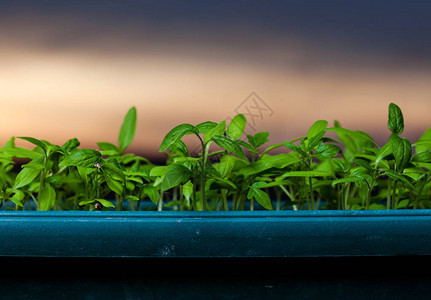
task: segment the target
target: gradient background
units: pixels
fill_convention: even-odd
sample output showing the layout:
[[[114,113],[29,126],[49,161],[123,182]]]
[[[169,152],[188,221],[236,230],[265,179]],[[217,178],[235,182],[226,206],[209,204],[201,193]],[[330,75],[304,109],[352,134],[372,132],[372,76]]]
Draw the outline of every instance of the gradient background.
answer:
[[[83,147],[97,148],[96,141],[116,142],[122,119],[131,106],[137,106],[139,119],[135,140],[129,150],[155,159],[163,157],[158,151],[161,140],[172,127],[184,122],[195,124],[207,120],[219,121],[231,118],[238,112],[253,113],[254,127],[247,129],[248,133],[265,130],[270,132],[271,144],[305,135],[311,124],[318,119],[339,120],[345,128],[368,131],[379,144],[384,144],[389,134],[386,126],[388,103],[395,102],[403,109],[405,120],[404,136],[415,141],[431,124],[431,4],[426,1],[324,1],[45,1],[0,1],[0,143],[4,144],[11,136],[32,136],[60,144],[73,137],[79,138]],[[266,110],[256,111],[255,104]]]

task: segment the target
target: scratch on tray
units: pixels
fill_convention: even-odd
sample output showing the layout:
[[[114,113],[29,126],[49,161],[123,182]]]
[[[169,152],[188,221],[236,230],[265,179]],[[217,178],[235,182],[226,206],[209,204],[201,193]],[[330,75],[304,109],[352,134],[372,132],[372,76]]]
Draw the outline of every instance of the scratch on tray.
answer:
[[[166,245],[164,246],[158,250],[158,255],[163,256],[175,256],[175,246],[173,245]]]

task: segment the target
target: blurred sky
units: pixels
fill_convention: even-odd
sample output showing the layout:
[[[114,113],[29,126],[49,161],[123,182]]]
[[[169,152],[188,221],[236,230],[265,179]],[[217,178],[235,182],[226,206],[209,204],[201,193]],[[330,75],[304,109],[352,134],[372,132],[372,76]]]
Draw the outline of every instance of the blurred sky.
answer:
[[[405,120],[405,137],[416,140],[431,124],[431,3],[426,1],[138,1],[0,1],[0,144],[4,143],[12,136],[32,136],[60,144],[76,136],[84,147],[97,148],[96,141],[116,142],[122,119],[131,106],[137,106],[139,120],[135,140],[129,150],[152,157],[157,154],[162,137],[173,127],[184,122],[196,124],[208,120],[219,121],[231,118],[239,112],[246,114],[250,122],[247,133],[266,130],[270,132],[271,144],[305,135],[309,126],[318,119],[339,120],[344,127],[368,131],[380,145],[387,140],[389,134],[386,126],[388,103],[395,102],[403,109]]]

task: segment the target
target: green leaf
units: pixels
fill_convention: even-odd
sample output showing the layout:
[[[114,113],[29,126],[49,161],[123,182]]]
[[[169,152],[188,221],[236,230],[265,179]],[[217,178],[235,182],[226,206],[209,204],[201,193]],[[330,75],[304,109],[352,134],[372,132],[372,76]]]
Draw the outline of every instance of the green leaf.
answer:
[[[214,135],[223,135],[225,131],[226,127],[226,123],[227,122],[223,121],[213,128],[209,130],[205,133],[204,138],[205,143],[207,143],[211,140]]]
[[[422,175],[427,173],[425,170],[419,167],[410,167],[412,168],[408,168],[404,169],[403,174],[403,176],[406,176],[414,180],[414,181],[418,181],[419,179]]]
[[[289,142],[282,142],[283,145],[289,149],[300,154],[301,156],[305,157],[307,155],[306,152],[305,152],[300,148],[302,147],[296,146],[293,142],[287,141]]]
[[[236,190],[237,188],[233,182],[229,180],[219,177],[215,176],[212,176],[208,178],[215,181],[212,182],[214,182],[220,186],[216,189],[218,190],[221,188],[225,189]],[[207,183],[208,185],[208,182],[211,180],[208,180]]]
[[[307,134],[307,140],[311,140],[314,137],[322,134],[322,132],[326,131],[326,126],[327,128],[328,122],[325,120],[318,120],[320,121],[316,121],[310,128]]]
[[[87,200],[83,200],[79,202],[79,206],[82,206],[93,203],[97,200],[95,199],[85,199]]]
[[[153,177],[161,177],[165,175],[169,170],[169,167],[167,166],[155,166],[150,170],[150,174],[149,175]]]
[[[119,195],[123,195],[124,190],[124,186],[123,182],[120,182],[115,179],[108,173],[104,173],[105,182],[112,191]]]
[[[168,190],[185,182],[189,179],[191,174],[190,173],[189,169],[182,165],[178,165],[174,164],[169,166],[169,170],[164,176],[161,185],[161,190],[164,191]]]
[[[28,168],[23,168],[18,174],[16,178],[15,179],[15,183],[13,187],[14,190],[20,188],[29,184],[34,181],[39,174],[41,170],[40,169]]]
[[[179,151],[183,153],[183,154],[187,156],[189,155],[189,151],[186,145],[183,141],[179,140],[177,142],[173,144],[168,147],[168,150],[173,153],[177,153]]]
[[[345,177],[332,181],[332,185],[334,186],[334,185],[342,183],[349,183],[362,181],[366,180],[362,177],[354,176],[347,176],[349,177]]]
[[[13,135],[4,145],[3,147],[6,148],[14,148],[15,146],[15,138]]]
[[[318,148],[316,149],[314,154],[316,158],[317,158],[320,160],[328,159],[333,157],[337,155],[341,150],[340,147],[337,146],[332,144],[322,144],[324,143],[320,144]]]
[[[250,199],[254,198],[261,206],[268,210],[272,210],[272,204],[269,196],[266,192],[262,191],[259,187],[266,185],[264,182],[257,182],[250,186],[249,192],[248,190],[247,198]]]
[[[107,200],[103,199],[96,199],[93,201],[97,201],[104,207],[109,208],[113,208],[116,206],[113,203]]]
[[[6,147],[1,149],[0,150],[6,156],[21,158],[23,158],[34,159],[39,157],[43,157],[43,155],[42,154],[35,151],[24,148],[17,147],[15,148],[10,148]]]
[[[70,152],[79,146],[80,144],[79,140],[75,138],[71,138],[73,139],[69,139],[66,143],[65,142],[61,148],[68,153]]]
[[[398,134],[398,135],[402,133],[404,129],[404,122],[403,115],[401,110],[396,104],[392,103],[390,103],[388,110],[388,127],[393,134]]]
[[[101,164],[101,169],[103,174],[110,176],[111,178],[119,181],[123,181],[125,179],[125,175],[123,171],[113,163],[111,162],[103,161]]]
[[[421,152],[414,155],[411,160],[412,162],[416,162],[431,163],[431,152]]]
[[[195,134],[199,136],[199,130],[194,126],[190,124],[182,124],[173,128],[164,138],[162,142],[160,147],[159,152],[161,152],[165,150],[171,145],[175,143],[181,139],[184,135],[191,134]]]
[[[354,138],[361,141],[361,143],[365,142],[370,144],[374,146],[377,146],[372,138],[367,134],[361,131],[353,131],[349,129],[338,127],[327,128],[328,132],[329,131],[335,132],[340,139],[345,140],[344,138],[342,139],[343,136],[350,136]],[[356,146],[350,145],[348,146],[356,149]]]
[[[277,155],[271,156],[267,155],[263,157],[259,160],[250,164],[247,167],[243,168],[237,172],[240,175],[248,176],[256,174],[262,172],[271,168],[283,168],[287,166],[301,161],[301,159],[289,154],[282,153]]]
[[[218,124],[215,122],[211,121],[207,121],[196,125],[197,130],[198,128],[199,133],[205,134],[210,130],[217,126]]]
[[[323,177],[330,176],[331,174],[327,172],[321,171],[289,171],[282,175],[282,178],[287,177]]]
[[[283,142],[281,143],[271,145],[264,150],[261,155],[263,155],[272,150],[286,145],[284,144],[288,142]]]
[[[98,142],[97,144],[101,150],[102,151],[102,155],[107,155],[112,156],[119,155],[120,153],[120,149],[115,145],[111,143],[103,142]]]
[[[37,158],[29,162],[29,163],[22,165],[23,168],[30,168],[37,169],[39,170],[44,169],[44,157],[41,156]]]
[[[19,137],[17,138],[25,140],[39,147],[46,153],[47,151],[47,145],[43,141],[30,137]]]
[[[212,140],[219,146],[223,148],[229,152],[234,154],[240,158],[246,160],[246,157],[244,152],[240,146],[234,141],[226,137],[218,135],[219,136],[213,136]]]
[[[249,135],[247,135],[247,138],[251,145],[252,145],[256,148],[258,148],[269,141],[268,136],[269,136],[269,132],[259,132],[254,135],[255,136]]]
[[[431,128],[428,128],[426,132],[423,134],[422,135],[416,143],[414,143],[416,153],[423,152],[428,150],[431,151]]]
[[[192,197],[193,193],[193,184],[189,179],[183,186],[183,194],[186,199],[190,199]]]
[[[215,165],[215,166],[220,174],[221,177],[224,178],[228,176],[231,172],[233,168],[235,163],[236,157],[231,155],[222,155],[220,159],[220,163],[217,165]]]
[[[120,130],[118,142],[119,142],[120,150],[121,153],[130,145],[134,138],[137,120],[137,115],[136,108],[132,106],[128,112],[125,117],[124,119]]]
[[[331,175],[328,176],[334,177],[335,175],[334,165],[332,161],[332,159],[324,159],[316,166],[315,171],[322,171],[327,173]]]
[[[392,152],[394,156],[395,159],[395,163],[397,167],[397,170],[401,172],[408,164],[409,163],[412,156],[412,150],[411,145],[409,140],[400,137],[396,134],[392,134],[389,139],[389,141],[391,145]]]
[[[392,154],[392,147],[390,142],[389,142],[382,146],[378,152],[376,156],[376,160],[375,161],[376,165],[379,164],[380,161],[386,157]]]
[[[350,167],[348,163],[343,159],[338,159],[336,158],[331,160],[336,168],[340,171],[344,173],[348,172],[350,169]]]
[[[42,191],[39,196],[39,200],[40,210],[45,211],[51,210],[54,206],[56,198],[56,193],[53,187],[48,183],[46,183],[43,187]]]
[[[243,147],[250,151],[252,153],[257,153],[258,151],[250,144],[242,140],[237,139],[237,140],[234,141],[238,144],[238,145]]]
[[[246,119],[244,115],[242,114],[237,114],[232,120],[229,125],[227,129],[227,133],[229,137],[235,140],[241,137],[244,131],[246,124]]]
[[[337,133],[336,133],[338,138],[340,139],[342,143],[345,147],[345,152],[348,151],[355,153],[358,151],[357,143],[355,141],[354,137],[339,132]],[[339,122],[338,121],[334,121],[334,126],[337,128],[342,128]],[[330,130],[330,129],[331,128],[327,129]]]
[[[90,168],[94,168],[95,164],[99,163],[99,165],[102,161],[101,154],[99,151],[91,149],[73,149],[63,160],[59,165],[60,167],[73,166]]]
[[[302,149],[307,149],[307,151],[310,151],[321,145],[323,141],[323,138],[326,132],[326,130],[324,130],[319,133],[311,138],[312,139],[308,139],[305,141],[301,141],[301,147],[304,142],[305,144],[303,145],[307,147]]]
[[[415,189],[414,187],[405,177],[393,170],[388,170],[384,173],[388,176],[394,180],[402,181],[402,182],[406,184],[413,190]]]
[[[369,171],[372,171],[373,170],[371,166],[368,162],[364,160],[359,158],[357,158],[353,159],[354,162],[360,166],[361,166]]]
[[[145,194],[149,196],[150,199],[156,206],[159,201],[159,195],[158,188],[153,186],[154,185],[146,185],[143,190]]]
[[[25,195],[23,191],[19,190],[15,190],[14,192],[14,196],[11,198],[10,199],[14,204],[18,206],[23,207],[22,200],[24,199]]]

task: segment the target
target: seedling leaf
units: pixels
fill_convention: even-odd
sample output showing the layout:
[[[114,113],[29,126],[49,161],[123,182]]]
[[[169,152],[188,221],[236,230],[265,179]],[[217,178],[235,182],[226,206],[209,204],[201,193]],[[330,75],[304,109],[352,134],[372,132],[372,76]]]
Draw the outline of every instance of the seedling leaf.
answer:
[[[208,121],[201,123],[195,126],[198,130],[200,134],[201,133],[205,134],[210,130],[217,126],[217,123],[212,121]]]
[[[95,164],[100,163],[102,162],[101,154],[99,151],[91,149],[75,149],[68,154],[59,165],[62,167],[71,166],[83,167],[90,168],[94,168]]]
[[[229,137],[235,140],[241,137],[244,131],[246,124],[246,119],[244,115],[242,114],[237,114],[232,120],[229,125],[227,129],[227,133]]]
[[[246,160],[246,157],[244,152],[240,146],[234,141],[226,137],[218,135],[219,136],[213,136],[212,140],[219,146],[230,152],[234,154],[240,158]]]
[[[401,110],[396,104],[392,103],[390,103],[388,110],[388,127],[393,134],[398,134],[398,135],[402,133],[404,129],[404,122],[403,115]]]
[[[310,128],[307,134],[307,140],[311,140],[314,137],[319,135],[324,131],[326,131],[326,126],[327,128],[328,122],[325,120],[318,120],[320,121],[316,121]]]
[[[400,137],[396,134],[392,134],[389,139],[389,143],[391,144],[392,153],[393,153],[395,159],[395,163],[397,167],[397,170],[401,172],[407,165],[410,161],[412,154],[412,150],[411,145],[409,140]]]
[[[315,151],[315,157],[321,160],[328,159],[334,157],[341,151],[340,147],[337,146],[332,144],[323,144],[323,143],[319,145],[319,146]]]
[[[45,183],[43,187],[43,189],[39,196],[40,206],[40,210],[45,211],[51,210],[54,206],[56,198],[56,193],[54,189],[49,183]]]
[[[109,208],[113,208],[116,206],[113,203],[107,200],[103,199],[95,199],[95,201],[100,202],[98,203],[102,204],[103,207]]]
[[[398,173],[393,170],[387,170],[385,173],[386,175],[395,180],[397,180],[401,181],[406,184],[413,190],[414,190],[414,187],[405,177]]]
[[[255,136],[249,135],[247,135],[247,138],[251,145],[253,145],[253,147],[258,148],[269,141],[268,136],[269,136],[269,132],[259,132],[254,135]]]
[[[173,128],[164,138],[162,142],[160,147],[159,152],[161,152],[165,150],[171,145],[175,143],[181,139],[184,135],[191,134],[195,134],[199,137],[199,130],[194,126],[190,124],[182,124]]]
[[[14,190],[20,188],[29,184],[38,176],[41,170],[40,169],[28,168],[23,168],[18,174],[15,180],[15,183],[13,187]]]
[[[217,165],[217,169],[220,174],[221,177],[224,178],[230,174],[233,168],[235,163],[236,157],[231,155],[222,155],[220,159],[220,163]]]
[[[272,210],[272,204],[269,196],[266,192],[262,191],[259,187],[267,185],[265,183],[261,182],[257,182],[250,186],[249,192],[248,190],[247,198],[250,199],[254,198],[261,206],[268,210]]]
[[[136,108],[132,107],[128,112],[125,117],[124,119],[120,130],[118,142],[119,142],[120,150],[121,153],[130,145],[134,138],[137,120],[137,115]]]
[[[42,141],[35,138],[29,137],[19,137],[17,138],[25,140],[39,147],[46,153],[47,151],[47,145]]]
[[[330,176],[331,174],[327,172],[321,171],[289,171],[282,175],[283,179],[285,177],[323,177]]]
[[[205,143],[207,143],[211,140],[214,135],[223,135],[225,131],[226,127],[226,122],[224,121],[222,121],[213,128],[209,130],[205,133],[204,138]]]
[[[184,166],[175,164],[169,166],[169,171],[165,174],[161,183],[161,187],[162,191],[165,191],[185,182],[190,178],[190,173],[189,169]]]
[[[158,188],[154,186],[150,185],[146,185],[143,190],[145,194],[149,196],[150,200],[154,203],[156,206],[159,201],[159,197]]]
[[[68,153],[70,152],[79,146],[80,144],[79,140],[75,138],[71,138],[73,139],[69,139],[61,148]]]

